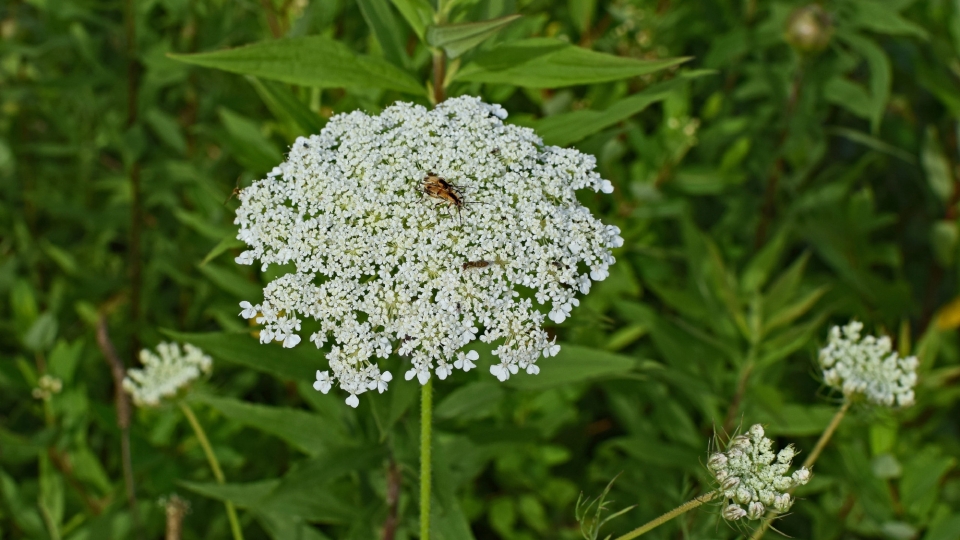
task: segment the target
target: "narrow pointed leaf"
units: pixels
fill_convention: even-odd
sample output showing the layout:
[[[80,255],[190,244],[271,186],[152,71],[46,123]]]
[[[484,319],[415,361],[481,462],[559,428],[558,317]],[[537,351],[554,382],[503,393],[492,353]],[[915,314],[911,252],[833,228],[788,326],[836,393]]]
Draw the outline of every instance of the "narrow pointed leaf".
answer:
[[[164,335],[183,343],[190,343],[201,348],[216,360],[242,365],[284,379],[314,381],[316,369],[326,365],[322,352],[317,350],[311,345],[303,344],[291,349],[283,348],[278,344],[260,344],[259,340],[246,333],[241,334],[222,332],[200,333],[185,333],[167,330],[163,330]]]
[[[358,0],[357,2],[363,17],[381,48],[386,59],[396,66],[405,67],[409,66],[409,59],[406,55],[402,35],[387,0]]]
[[[426,28],[434,21],[434,11],[432,6],[428,0],[391,0],[393,4],[399,11],[421,41],[425,41],[425,36]]]
[[[574,143],[643,111],[650,105],[664,100],[674,92],[679,90],[685,79],[708,72],[698,72],[683,78],[679,78],[655,85],[621,100],[602,111],[590,110],[579,110],[547,117],[536,123],[533,127],[542,138],[546,144],[564,146]]]
[[[412,94],[423,94],[423,88],[412,75],[382,59],[356,54],[347,46],[322,36],[304,37],[266,41],[235,48],[195,54],[170,54],[171,58],[191,64],[300,85],[327,88],[352,87],[371,87],[395,90]]]
[[[472,62],[460,69],[454,79],[461,81],[516,85],[535,88],[553,88],[613,81],[652,73],[685,62],[689,58],[674,58],[655,60],[641,60],[610,55],[575,46],[556,38],[531,38],[497,46],[478,55]]]
[[[520,17],[520,15],[512,15],[501,18],[479,22],[430,26],[426,32],[426,40],[432,46],[442,48],[449,58],[456,58],[480,44]]]
[[[255,77],[247,78],[267,107],[278,121],[286,123],[296,128],[299,134],[303,135],[317,133],[323,128],[324,123],[323,119],[304,104],[290,91],[289,87],[275,81],[267,80],[261,80]]]

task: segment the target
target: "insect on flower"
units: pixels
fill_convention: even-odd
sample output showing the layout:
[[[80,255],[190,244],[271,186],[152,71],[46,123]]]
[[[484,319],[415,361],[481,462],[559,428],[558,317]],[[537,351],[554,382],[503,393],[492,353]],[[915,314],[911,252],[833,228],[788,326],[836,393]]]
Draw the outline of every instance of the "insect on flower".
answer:
[[[461,193],[463,189],[432,172],[427,172],[427,176],[424,177],[423,191],[427,196],[445,201],[448,205],[456,208],[462,226],[462,218],[461,211],[465,204],[483,204],[478,202],[470,202],[464,201]]]
[[[492,262],[484,260],[479,260],[477,261],[468,261],[463,263],[462,267],[463,271],[473,268],[477,268],[477,269],[489,267]]]

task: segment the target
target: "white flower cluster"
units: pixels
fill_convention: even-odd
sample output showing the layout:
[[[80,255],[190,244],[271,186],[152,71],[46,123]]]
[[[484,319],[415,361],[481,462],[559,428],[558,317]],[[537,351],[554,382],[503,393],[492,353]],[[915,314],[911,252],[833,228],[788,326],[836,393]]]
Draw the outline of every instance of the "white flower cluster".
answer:
[[[61,393],[62,387],[62,381],[58,378],[45,374],[38,379],[38,386],[32,389],[32,395],[35,399],[48,400],[55,394]]]
[[[759,520],[768,510],[779,513],[786,512],[794,502],[788,491],[795,486],[806,484],[812,475],[808,469],[801,468],[793,472],[792,476],[786,476],[796,452],[792,446],[787,446],[774,456],[771,440],[765,437],[763,427],[757,424],[748,429],[748,434],[735,436],[730,442],[726,452],[711,454],[707,466],[719,484],[724,500],[722,515],[726,520],[733,521],[746,517],[751,520]]]
[[[537,374],[536,358],[556,354],[559,348],[541,327],[545,317],[534,304],[547,304],[550,320],[561,323],[578,303],[576,292],[587,293],[593,280],[604,280],[614,259],[610,250],[623,244],[618,227],[602,224],[576,199],[575,191],[587,187],[608,193],[614,188],[594,171],[595,158],[575,150],[544,145],[531,129],[503,124],[507,111],[469,96],[447,100],[431,110],[415,104],[397,103],[374,117],[359,111],[334,117],[318,135],[297,139],[284,163],[242,192],[235,222],[240,226],[238,237],[251,247],[236,259],[239,264],[289,264],[292,270],[265,286],[263,303],[241,302],[242,315],[264,325],[260,342],[281,341],[286,348],[299,344],[301,325],[308,317],[320,323],[309,339],[318,346],[332,342],[328,359],[332,374],[318,370],[316,388],[326,393],[335,383],[350,394],[348,405],[357,406],[356,394],[375,389],[382,392],[393,377],[374,362],[395,352],[408,357],[413,366],[405,375],[425,384],[433,372],[442,380],[455,369],[470,370],[479,355],[462,349],[475,340],[499,343],[494,352],[501,361],[490,370],[502,381],[522,369]],[[424,188],[427,177],[444,179],[431,191]]]
[[[189,344],[185,344],[182,351],[176,343],[160,343],[157,347],[158,355],[146,349],[140,351],[140,361],[144,365],[144,369],[129,369],[121,386],[131,395],[135,404],[139,406],[158,406],[163,398],[176,395],[179,389],[187,385],[202,374],[209,373],[212,367],[212,359],[199,348]]]
[[[842,391],[845,396],[862,395],[869,401],[877,405],[906,407],[913,404],[915,397],[913,389],[917,382],[916,370],[919,364],[917,357],[900,358],[892,349],[889,337],[861,336],[862,323],[853,321],[842,328],[835,326],[830,331],[828,344],[820,352],[819,358],[826,384]]]

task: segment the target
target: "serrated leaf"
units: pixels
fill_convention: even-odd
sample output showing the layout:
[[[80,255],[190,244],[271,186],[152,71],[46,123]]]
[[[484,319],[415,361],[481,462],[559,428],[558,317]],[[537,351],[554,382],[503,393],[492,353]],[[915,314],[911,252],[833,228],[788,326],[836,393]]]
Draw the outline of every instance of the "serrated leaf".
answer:
[[[434,22],[435,13],[431,3],[427,0],[391,0],[393,4],[400,12],[421,41],[425,41],[425,32],[427,27]]]
[[[262,344],[248,333],[186,333],[169,330],[161,330],[164,334],[179,342],[190,343],[202,349],[217,360],[242,365],[283,379],[302,380],[314,380],[316,370],[325,364],[321,352],[315,349],[312,345],[295,347],[291,349],[283,348],[278,343]]]
[[[247,79],[257,92],[267,107],[278,121],[286,123],[295,127],[299,135],[305,135],[317,133],[323,128],[324,122],[322,118],[306,106],[284,85],[275,81],[263,80],[248,75]]]
[[[434,47],[442,48],[449,58],[456,58],[480,44],[520,17],[515,14],[491,20],[478,22],[429,26],[426,31],[426,39],[428,44]]]
[[[625,374],[637,367],[637,362],[633,358],[583,346],[563,344],[558,356],[541,359],[537,365],[541,368],[538,375],[529,375],[522,372],[511,377],[506,384],[512,387],[522,389],[544,389],[579,382]]]
[[[316,455],[325,449],[337,438],[335,426],[331,421],[317,414],[297,409],[267,406],[249,403],[230,398],[222,398],[201,394],[194,394],[191,399],[210,406],[226,417],[242,424],[281,438],[308,455]]]
[[[294,84],[324,88],[354,87],[365,88],[371,87],[389,89],[412,94],[422,94],[424,90],[422,85],[408,73],[384,60],[354,53],[348,46],[322,36],[303,37],[265,41],[231,49],[193,54],[174,54],[168,55],[177,60],[195,65]]]
[[[460,81],[515,85],[536,88],[554,88],[619,80],[652,73],[685,62],[689,58],[676,58],[656,60],[641,60],[610,55],[575,46],[556,38],[530,38],[499,45],[476,56],[473,61],[459,70],[454,79]]]
[[[664,100],[680,88],[685,80],[710,73],[706,71],[698,71],[651,87],[618,101],[603,111],[581,110],[549,116],[535,123],[533,127],[542,138],[545,144],[565,146],[581,140],[610,126],[618,123],[644,110],[650,105]]]
[[[379,44],[386,59],[396,66],[408,67],[410,62],[406,54],[402,36],[387,0],[357,0],[362,16]]]

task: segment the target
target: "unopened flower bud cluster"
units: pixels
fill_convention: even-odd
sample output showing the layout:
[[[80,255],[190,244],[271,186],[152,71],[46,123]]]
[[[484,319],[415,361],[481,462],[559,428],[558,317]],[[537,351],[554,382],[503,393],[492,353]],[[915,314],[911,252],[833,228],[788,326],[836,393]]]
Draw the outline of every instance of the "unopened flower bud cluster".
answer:
[[[38,386],[32,389],[32,395],[35,399],[48,400],[55,394],[61,393],[62,387],[62,381],[58,378],[45,374],[38,379]]]
[[[474,368],[478,353],[463,349],[476,340],[497,344],[491,373],[503,381],[522,370],[535,375],[537,358],[554,355],[560,349],[542,328],[546,316],[558,324],[579,304],[575,294],[588,292],[592,281],[604,280],[614,259],[610,250],[623,244],[617,227],[603,224],[578,202],[575,191],[585,188],[610,193],[613,186],[594,171],[595,158],[575,150],[544,145],[531,129],[502,123],[507,111],[469,96],[447,100],[431,110],[415,104],[397,103],[374,117],[359,111],[333,117],[320,134],[295,140],[286,161],[242,192],[235,222],[240,226],[238,237],[251,247],[236,259],[239,264],[289,265],[290,271],[266,285],[262,303],[241,302],[242,316],[262,324],[261,342],[277,341],[290,348],[300,343],[302,323],[313,318],[318,329],[308,337],[318,347],[330,342],[329,371],[318,371],[315,387],[324,393],[337,384],[350,395],[346,403],[357,406],[357,395],[369,390],[384,391],[393,376],[376,363],[394,353],[410,358],[406,379],[417,378],[422,385],[434,374],[442,380],[454,371]],[[424,180],[431,173],[452,185],[460,203],[425,193]]]
[[[758,520],[768,512],[782,513],[788,511],[794,501],[788,491],[795,486],[806,484],[812,475],[808,469],[801,468],[788,475],[789,468],[796,452],[792,446],[787,446],[775,455],[772,450],[773,442],[765,437],[763,427],[757,424],[751,427],[746,434],[738,435],[731,440],[725,452],[711,454],[707,466],[719,485],[724,499],[723,518],[730,521],[742,519]]]
[[[873,404],[887,406],[911,406],[915,398],[913,389],[917,382],[916,370],[919,364],[916,357],[901,358],[892,349],[889,337],[860,336],[863,326],[861,322],[853,321],[843,327],[834,326],[830,331],[828,344],[820,351],[819,360],[823,370],[824,381],[830,386],[840,390],[846,396],[862,395]]]
[[[179,390],[203,374],[209,373],[212,367],[212,359],[199,348],[186,343],[182,350],[177,343],[160,343],[157,347],[157,354],[145,349],[140,352],[140,360],[144,367],[140,369],[129,369],[122,385],[124,389],[132,396],[134,403],[140,406],[158,406],[163,398],[175,396]]]

